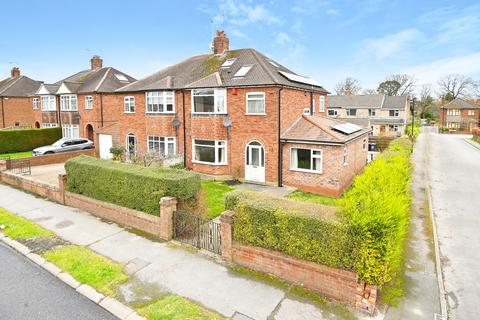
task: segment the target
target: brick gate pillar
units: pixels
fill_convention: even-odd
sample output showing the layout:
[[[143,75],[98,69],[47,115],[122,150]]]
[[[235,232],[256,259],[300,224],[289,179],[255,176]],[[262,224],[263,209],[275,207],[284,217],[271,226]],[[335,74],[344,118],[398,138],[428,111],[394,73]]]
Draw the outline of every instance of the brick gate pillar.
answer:
[[[160,238],[166,241],[172,240],[173,236],[173,215],[177,208],[177,202],[176,198],[172,197],[162,197],[160,201],[160,230],[159,234]]]
[[[61,204],[65,204],[65,195],[67,180],[67,175],[65,174],[59,174],[58,176],[59,194],[59,199],[58,199]]]
[[[233,258],[232,253],[232,243],[233,239],[232,234],[232,223],[234,212],[232,211],[224,211],[220,217],[221,246],[222,258],[227,262],[232,262]]]

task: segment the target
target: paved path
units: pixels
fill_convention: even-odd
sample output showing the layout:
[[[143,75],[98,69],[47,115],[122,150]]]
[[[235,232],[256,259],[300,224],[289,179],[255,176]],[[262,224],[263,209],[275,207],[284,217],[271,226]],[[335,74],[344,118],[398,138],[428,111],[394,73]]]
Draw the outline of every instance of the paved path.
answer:
[[[24,319],[47,320],[62,320],[66,319],[77,320],[112,320],[117,318],[96,304],[92,302],[55,277],[12,249],[0,242],[0,319],[5,320],[19,320]]]
[[[480,319],[480,182],[480,150],[463,140],[468,136],[429,134],[427,138],[429,151],[429,181],[432,192],[433,208],[437,227],[447,300],[451,319]]]
[[[310,320],[331,319],[342,319],[309,303],[295,301],[287,297],[284,291],[272,286],[240,276],[212,259],[177,248],[173,248],[166,243],[152,241],[124,230],[116,225],[104,222],[84,212],[44,200],[5,185],[0,185],[0,206],[12,212],[20,215],[54,232],[64,239],[76,244],[88,246],[103,255],[121,263],[127,264],[134,275],[132,282],[123,286],[121,291],[126,302],[139,293],[135,293],[136,282],[141,283],[140,295],[153,292],[178,294],[193,300],[228,317],[241,313],[253,319],[305,319],[304,315],[308,314]]]

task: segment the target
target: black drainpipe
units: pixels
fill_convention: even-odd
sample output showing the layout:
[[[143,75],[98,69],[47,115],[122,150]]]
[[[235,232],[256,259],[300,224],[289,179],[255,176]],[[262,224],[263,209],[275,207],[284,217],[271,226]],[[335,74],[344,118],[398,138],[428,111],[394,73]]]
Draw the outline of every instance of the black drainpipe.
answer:
[[[278,92],[278,143],[278,169],[277,167],[278,173],[278,187],[282,187],[283,184],[282,179],[282,147],[280,139],[281,139],[280,134],[281,136],[281,93],[283,89],[284,88],[280,88]]]
[[[60,95],[58,95],[58,100],[56,95],[55,97],[56,113],[58,118],[57,119],[58,122],[60,127],[62,127],[61,113],[60,106]],[[78,100],[77,103],[78,105]]]
[[[5,128],[5,121],[4,106],[4,99],[2,96],[0,99],[1,103],[2,115],[2,120],[3,126],[1,127]]]
[[[310,113],[312,116],[314,112],[313,99],[313,92],[310,92]]]
[[[183,148],[184,166],[186,169],[186,129],[186,125],[185,120],[186,122],[185,109],[185,92],[186,91],[182,90],[182,101],[183,107],[182,105],[183,121]]]

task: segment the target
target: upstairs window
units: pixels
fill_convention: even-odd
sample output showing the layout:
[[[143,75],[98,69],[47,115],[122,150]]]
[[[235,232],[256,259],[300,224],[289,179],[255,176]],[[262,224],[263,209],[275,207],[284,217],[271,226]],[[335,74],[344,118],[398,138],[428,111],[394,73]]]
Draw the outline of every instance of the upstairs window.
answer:
[[[226,114],[226,89],[196,89],[192,91],[193,100],[192,98],[192,109],[193,113],[219,114]]]
[[[319,99],[319,112],[325,112],[325,96],[321,95]]]
[[[399,115],[399,110],[397,109],[393,110],[389,110],[389,116],[392,117],[398,117]]]
[[[126,96],[128,97],[124,97],[124,112],[127,113],[134,113],[135,111],[135,97],[131,96]]]
[[[376,114],[376,110],[374,109],[368,109],[369,117],[374,117]]]
[[[329,109],[328,112],[328,116],[338,116],[338,111],[334,109]]]
[[[174,91],[160,91],[158,92],[147,92],[146,97],[147,102],[146,111],[148,113],[174,113],[175,108],[174,107]]]
[[[56,100],[55,96],[51,95],[46,95],[48,96],[42,96],[41,99],[41,107],[42,111],[56,111]]]
[[[356,116],[357,112],[357,109],[353,108],[348,109],[346,110],[347,116]]]
[[[247,114],[265,114],[265,93],[261,92],[255,92],[251,93],[247,93],[246,97],[247,103]]]
[[[294,148],[293,148],[291,150],[291,169],[293,170],[313,172],[318,173],[322,173],[322,150]]]
[[[347,165],[348,155],[348,151],[346,147],[344,148],[343,157],[343,165],[345,166]]]
[[[85,96],[85,109],[93,109],[93,97],[91,96]]]
[[[33,109],[38,109],[38,105],[39,99],[37,98],[33,98],[32,102],[33,106]]]
[[[63,111],[78,111],[77,98],[77,96],[75,95],[61,95],[60,98],[60,110]]]
[[[473,110],[468,110],[468,115],[471,116],[475,115],[475,111]]]

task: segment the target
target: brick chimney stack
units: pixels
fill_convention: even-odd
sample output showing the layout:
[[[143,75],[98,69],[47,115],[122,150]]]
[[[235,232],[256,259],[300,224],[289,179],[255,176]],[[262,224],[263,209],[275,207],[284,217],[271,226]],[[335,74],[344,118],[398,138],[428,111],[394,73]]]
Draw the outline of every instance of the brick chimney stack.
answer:
[[[91,70],[95,71],[101,69],[103,66],[103,60],[98,55],[94,55],[91,60]]]
[[[229,38],[228,38],[223,30],[217,30],[216,35],[213,40],[213,48],[214,54],[222,54],[229,50]]]
[[[19,68],[17,67],[13,67],[11,70],[11,77],[14,78],[19,77],[21,73]]]

